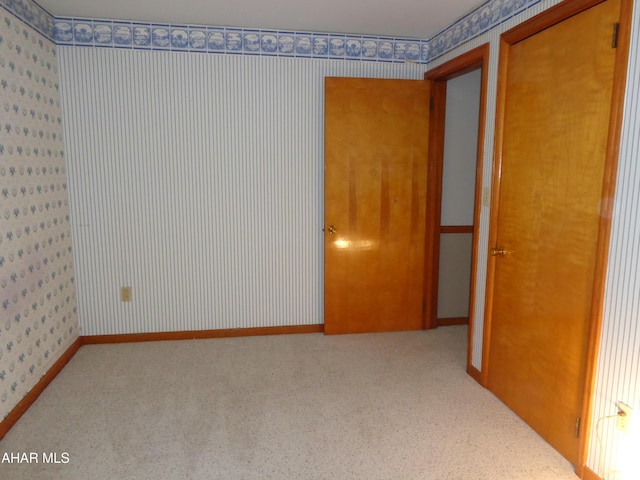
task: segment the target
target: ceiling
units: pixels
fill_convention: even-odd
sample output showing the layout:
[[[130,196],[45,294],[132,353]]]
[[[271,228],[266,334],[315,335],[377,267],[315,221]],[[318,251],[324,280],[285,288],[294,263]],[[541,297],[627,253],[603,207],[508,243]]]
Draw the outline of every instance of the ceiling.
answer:
[[[449,25],[482,4],[482,0],[271,0],[50,0],[35,0],[56,17],[74,17],[144,21],[152,23],[167,23],[224,26],[339,33],[416,38],[423,39],[430,38]]]

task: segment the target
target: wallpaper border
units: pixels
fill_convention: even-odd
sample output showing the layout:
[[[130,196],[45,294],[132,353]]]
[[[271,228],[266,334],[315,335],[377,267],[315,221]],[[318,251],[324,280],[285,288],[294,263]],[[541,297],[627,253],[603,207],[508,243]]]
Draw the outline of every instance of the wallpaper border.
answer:
[[[74,18],[55,18],[55,40],[60,45],[86,46],[151,50],[193,52],[290,57],[326,58],[391,62],[406,61],[421,62],[428,57],[428,43],[423,40],[378,36],[369,36],[329,33],[319,33],[264,29],[220,27],[215,26],[162,24]]]
[[[389,62],[411,62],[425,64],[443,55],[470,40],[488,31],[543,0],[489,0],[429,39],[412,39],[408,38],[315,32],[177,24],[160,24],[137,21],[126,21],[72,17],[54,17],[33,0],[0,0],[2,6],[59,45],[205,53],[218,54],[270,56]]]
[[[4,7],[9,12],[33,28],[39,33],[43,35],[48,39],[55,42],[54,34],[55,26],[55,17],[36,2],[32,0],[0,0],[0,6]]]
[[[428,40],[430,55],[429,61],[434,60],[469,41],[491,30],[545,0],[489,0],[441,31]]]

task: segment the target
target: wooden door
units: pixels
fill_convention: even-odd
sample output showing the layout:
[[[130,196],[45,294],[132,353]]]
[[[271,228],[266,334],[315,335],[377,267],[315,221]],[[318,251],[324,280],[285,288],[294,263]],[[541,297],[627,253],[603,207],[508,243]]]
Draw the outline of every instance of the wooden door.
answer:
[[[325,321],[325,333],[330,334],[422,329],[422,314],[426,212],[427,160],[429,105],[429,85],[427,81],[340,78],[326,78],[325,83]]]
[[[494,184],[498,192],[497,234],[493,259],[495,263],[488,372],[488,387],[572,463],[577,464],[579,446],[577,430],[584,395],[588,337],[601,209],[605,160],[612,95],[615,54],[612,44],[613,25],[619,20],[620,0],[608,0],[506,48],[506,78],[501,162],[496,168]]]

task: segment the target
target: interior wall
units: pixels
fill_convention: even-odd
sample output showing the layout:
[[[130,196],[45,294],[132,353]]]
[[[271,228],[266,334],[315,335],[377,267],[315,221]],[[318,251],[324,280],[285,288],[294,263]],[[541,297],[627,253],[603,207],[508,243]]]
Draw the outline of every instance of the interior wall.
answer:
[[[471,268],[473,235],[469,233],[440,234],[440,244],[437,317],[439,319],[453,318],[457,319],[468,318],[469,311]]]
[[[152,49],[158,52],[163,51],[201,52],[255,55],[262,54],[295,58],[319,58],[323,60],[335,58],[385,62],[402,62],[406,61],[426,63],[430,59],[432,49],[436,56],[460,43],[481,34],[495,24],[512,16],[522,9],[530,8],[539,0],[522,0],[502,2],[502,0],[491,0],[470,13],[464,18],[431,40],[402,39],[379,37],[348,36],[341,34],[260,31],[251,29],[229,29],[208,26],[158,25],[102,20],[55,18],[33,0],[0,0],[0,6],[30,26],[26,31],[34,30],[43,34],[45,45],[53,45],[46,43],[46,39],[67,45],[121,48],[133,48]],[[202,285],[203,272],[199,278],[193,279],[191,271],[179,268],[183,276],[189,279],[186,287],[182,287],[183,283],[180,277],[168,279],[162,267],[156,267],[162,275],[156,284],[163,286],[156,295],[165,294],[169,297],[161,302],[163,306],[168,303],[172,305],[168,315],[174,320],[167,321],[166,312],[157,308],[149,311],[158,317],[150,321],[155,325],[168,325],[173,327],[176,323],[186,328],[195,322],[175,321],[175,312],[184,305],[175,305],[175,297],[177,293],[183,296],[187,294],[196,295],[210,292]],[[99,308],[105,306],[104,302],[109,303],[108,315],[119,308],[117,317],[109,316],[119,326],[105,330],[94,329],[93,332],[104,331],[137,331],[138,327],[130,323],[131,311],[136,307],[140,311],[139,301],[145,296],[138,296],[137,288],[134,288],[134,303],[126,306],[129,310],[124,310],[122,305],[115,307],[111,302],[115,287],[109,282],[98,279],[95,283],[88,283],[79,288],[90,294],[98,294],[97,310],[91,312],[94,316],[88,317],[88,323],[102,325],[106,314]],[[416,66],[358,64],[343,64],[336,70],[338,75],[387,76],[403,79],[405,74],[412,78],[408,71],[419,70]],[[186,252],[200,252],[199,245],[189,244],[189,249],[182,250],[183,254],[179,256],[167,254],[165,241],[153,236],[153,253],[150,260],[157,259],[158,264],[167,265],[167,258],[172,259],[174,265],[187,259]],[[238,307],[244,301],[240,299],[229,300],[224,294],[220,295],[215,299],[224,306],[216,307],[216,311],[228,312],[233,310],[235,323],[239,314],[246,317],[247,307]],[[73,339],[77,334],[76,307],[72,308],[72,314],[66,315],[61,305],[57,305],[47,318],[71,319],[72,326],[69,333]],[[128,274],[123,281],[122,267],[118,266],[122,261],[123,255],[117,255],[116,263],[106,266],[104,262],[100,263],[109,272],[108,279],[112,279],[116,270],[119,283],[133,283],[129,278],[136,280],[137,276]],[[8,369],[12,375],[18,371],[15,363],[10,360],[11,356],[0,352],[0,382],[10,377],[5,373]],[[56,252],[56,258],[68,256],[70,252],[70,233],[60,233],[61,246],[67,248]],[[48,370],[47,361],[38,359],[37,364],[29,366],[29,374],[40,377]],[[228,283],[228,278],[214,287],[218,293],[224,289],[246,293],[248,288],[238,289]],[[70,294],[64,300],[70,307],[75,301],[75,289],[71,289],[66,282],[61,288]],[[69,281],[72,285],[75,280],[74,265],[70,259],[62,270],[69,275]],[[23,388],[16,382],[11,382],[11,394],[6,394],[7,399],[17,392],[15,399],[21,396],[20,390],[28,391],[27,387]],[[58,354],[52,354],[56,348],[53,344],[51,349],[45,350],[45,357],[51,364]],[[92,201],[91,194],[80,198],[83,208],[89,208]],[[118,199],[112,204],[108,205],[109,211],[116,205],[121,205],[122,211],[127,212],[127,206]],[[241,279],[253,277],[252,267],[246,266]],[[38,349],[53,333],[50,328],[49,333],[36,341]],[[66,182],[41,186],[45,194],[51,185],[65,189]],[[81,229],[92,226],[90,224],[74,224],[75,232],[79,233]],[[21,238],[22,232],[18,229],[14,236],[12,230],[8,231],[12,240]],[[313,105],[316,119],[319,114],[321,103],[316,101]],[[72,128],[66,128],[67,136],[76,139],[76,131]],[[26,305],[26,296],[21,296],[13,304]],[[197,312],[210,315],[210,308],[200,306]],[[66,173],[64,166],[53,167],[56,173]],[[268,290],[271,286],[263,279],[260,288]],[[11,338],[6,349],[17,351]],[[311,296],[309,301],[316,307],[319,298]],[[210,320],[198,321],[196,323],[207,326],[211,325]],[[62,347],[66,346],[66,338],[62,341],[58,338],[56,343]],[[66,215],[58,219],[58,223],[70,221]],[[12,64],[22,74],[20,61]],[[74,73],[81,83],[83,76],[80,71]],[[288,95],[282,95],[281,100],[285,103],[290,101]],[[315,310],[315,318],[322,318],[322,311]],[[191,264],[199,268],[197,254]],[[311,272],[311,276],[319,274],[317,264],[313,264],[316,270]],[[196,291],[188,289],[197,283],[201,289]],[[316,130],[310,135],[317,140],[318,127],[316,123]],[[97,237],[96,242],[100,245],[108,240]],[[39,302],[41,306],[48,303],[51,299],[47,293],[47,300]],[[9,261],[14,263],[15,254],[8,254]],[[47,275],[38,279],[38,289],[41,281],[46,282]],[[8,274],[11,279],[23,275],[15,273]],[[51,277],[56,273],[58,279],[66,277],[59,272],[54,272]],[[190,314],[193,310],[183,310],[179,315]],[[156,223],[156,231],[170,228],[163,225],[158,228]],[[29,147],[23,151],[29,156],[29,151],[36,152]],[[143,209],[144,199],[138,202],[139,208]],[[147,304],[155,305],[147,294]],[[27,376],[20,375],[20,382],[26,381]],[[270,258],[263,251],[259,258]],[[242,264],[234,259],[226,259],[227,263],[234,262]],[[244,322],[243,325],[255,323],[252,319]],[[52,290],[51,296],[56,297],[58,290]],[[53,147],[50,154],[55,156],[57,150]],[[261,77],[267,84],[271,77]],[[165,188],[172,188],[170,178]],[[90,175],[95,175],[100,169],[92,170]],[[310,249],[318,253],[317,244]],[[28,356],[33,353],[34,349],[27,349]],[[30,228],[28,233],[35,233],[36,228]],[[22,337],[18,335],[18,344],[23,342]],[[294,78],[293,83],[304,90],[306,87],[296,84]],[[284,84],[288,86],[291,79],[287,78]],[[52,228],[48,221],[44,223],[47,228]],[[168,131],[168,137],[172,137],[174,132]],[[20,262],[24,258],[24,254],[19,254]],[[204,237],[203,244],[208,244],[206,239],[211,237]],[[108,293],[104,293],[100,288],[107,288]],[[26,356],[19,355],[20,363]],[[50,223],[56,225],[54,216]],[[309,289],[318,288],[314,283]],[[315,320],[303,319],[302,323]],[[47,62],[47,65],[55,65],[55,62]],[[26,335],[33,334],[27,328]],[[318,93],[317,88],[309,92]],[[5,22],[3,25],[11,26],[9,22]],[[52,237],[58,243],[58,236]],[[333,71],[328,66],[326,72]],[[91,329],[86,329],[85,333],[90,333]],[[90,278],[92,272],[87,268]],[[103,75],[114,72],[102,72]],[[0,268],[5,265],[3,259]],[[238,283],[238,277],[232,279]],[[40,171],[37,166],[33,171]],[[316,190],[311,195],[318,195]],[[311,213],[312,222],[315,214]],[[308,268],[307,263],[301,268]],[[123,313],[130,313],[124,318]],[[126,268],[130,269],[131,261]],[[52,134],[47,140],[54,138]],[[50,205],[58,205],[52,201]],[[254,291],[257,284],[253,283]],[[290,295],[286,294],[287,302]],[[55,85],[61,82],[51,82]],[[180,224],[174,226],[180,229]],[[31,50],[24,50],[25,54]],[[90,255],[90,251],[83,254]],[[41,323],[48,321],[41,319]],[[55,134],[58,139],[61,135]],[[28,311],[25,305],[24,312]],[[166,100],[161,98],[161,103]],[[274,301],[270,300],[273,306]],[[28,33],[24,36],[29,37]],[[257,42],[258,37],[261,41]]]
[[[8,414],[78,336],[78,331],[72,239],[68,203],[66,170],[62,137],[63,133],[59,94],[59,80],[56,47],[51,41],[4,9],[0,8],[1,39],[0,44],[0,89],[1,93],[0,152],[0,305],[0,420]]]
[[[474,221],[475,191],[481,79],[482,70],[476,70],[447,81],[443,166],[441,218],[441,226],[472,226]],[[437,318],[464,318],[469,316],[472,240],[472,234],[441,234],[440,245]]]
[[[613,425],[610,418],[603,417],[615,413],[613,402],[620,399],[636,407],[636,413],[640,407],[638,373],[640,368],[638,338],[640,338],[638,317],[640,314],[638,301],[638,268],[639,268],[637,252],[640,251],[640,237],[636,234],[640,228],[640,219],[637,212],[637,192],[640,191],[640,174],[637,172],[637,146],[639,143],[640,129],[636,120],[638,117],[636,105],[638,105],[640,85],[637,59],[640,57],[640,41],[637,32],[640,30],[639,12],[634,12],[632,46],[622,144],[622,153],[620,159],[618,186],[616,193],[611,252],[605,293],[605,310],[603,319],[603,336],[597,372],[597,389],[594,410],[595,420],[603,419],[599,425],[605,430],[602,432],[603,444],[598,441],[595,431],[591,435],[591,448],[588,466],[608,478],[615,478],[616,473],[611,470],[618,468],[619,462],[616,445],[627,447],[628,438],[624,436],[612,439]],[[18,331],[12,323],[10,334],[8,324],[11,319],[3,325],[3,336],[9,341],[0,345],[0,400],[2,400],[1,414],[4,416],[10,409],[9,405],[22,395],[19,392],[28,390],[28,384],[40,377],[56,357],[56,355],[64,351],[67,342],[71,342],[74,337],[75,308],[72,306],[75,294],[73,292],[73,262],[69,259],[70,235],[66,232],[54,233],[55,229],[61,227],[61,218],[58,217],[58,225],[54,228],[55,214],[45,215],[43,210],[42,217],[39,216],[30,228],[30,234],[23,233],[24,226],[13,227],[14,223],[5,223],[10,226],[11,239],[8,239],[6,231],[0,232],[0,255],[5,257],[0,264],[0,281],[9,286],[15,274],[15,279],[32,278],[32,274],[38,277],[35,284],[27,289],[27,298],[17,294],[17,302],[14,303],[21,316],[21,325],[26,328]],[[133,215],[130,208],[132,204],[127,201],[135,196],[130,194],[135,189],[126,185],[131,177],[111,173],[111,178],[119,181],[112,184],[115,192],[106,196],[114,201],[105,203],[102,199],[94,204],[90,190],[95,185],[107,190],[112,188],[111,183],[97,181],[94,177],[102,172],[101,169],[117,168],[111,166],[109,162],[99,163],[91,159],[96,152],[91,152],[90,145],[98,146],[97,137],[103,132],[101,123],[93,124],[96,130],[90,137],[90,141],[85,147],[85,140],[77,132],[84,132],[81,128],[83,123],[76,117],[75,125],[65,127],[69,137],[82,146],[85,157],[74,160],[78,166],[84,161],[89,162],[89,168],[78,170],[77,182],[86,182],[84,190],[80,187],[76,199],[79,202],[77,210],[90,212],[84,218],[93,219],[95,217],[102,222],[104,212],[98,209],[107,208],[109,222],[90,234],[99,246],[103,244],[114,251],[120,244],[116,242],[116,247],[111,246],[113,239],[99,237],[98,233],[109,233],[113,224],[119,228],[115,230],[128,236],[130,231],[136,240],[141,238],[135,234],[137,229],[153,227],[157,235],[151,235],[141,240],[152,240],[149,249],[154,253],[143,258],[151,264],[155,260],[158,265],[153,272],[161,272],[161,277],[156,284],[164,286],[158,295],[167,293],[173,300],[164,298],[160,305],[171,307],[167,316],[159,308],[148,312],[161,316],[163,323],[165,317],[173,317],[183,305],[175,305],[174,288],[188,288],[198,283],[202,276],[194,279],[189,268],[180,268],[175,265],[185,260],[188,251],[210,253],[210,239],[215,235],[199,236],[199,244],[188,235],[178,235],[177,231],[194,232],[191,221],[182,214],[165,215],[175,193],[178,193],[172,179],[179,178],[183,189],[189,171],[192,179],[198,175],[187,169],[173,167],[172,173],[154,174],[167,168],[167,163],[152,163],[148,158],[144,164],[134,162],[128,168],[154,167],[138,175],[143,179],[137,183],[143,186],[142,190],[138,189],[141,198],[134,202],[137,212],[132,219],[145,218],[147,223],[137,224],[129,221],[132,217],[124,217],[119,227],[113,210],[127,215]],[[504,31],[557,3],[559,0],[508,1],[492,0],[429,41],[432,60],[428,67],[434,67],[489,41],[491,46],[490,66],[488,72],[486,131],[485,130],[484,151],[482,152],[484,161],[482,183],[484,188],[490,188],[494,128],[499,36]],[[112,319],[106,323],[117,323],[104,330],[105,332],[129,331],[139,327],[130,324],[131,318],[137,318],[131,313],[134,308],[140,309],[140,299],[145,296],[136,297],[142,293],[136,290],[141,287],[134,284],[134,303],[122,305],[111,300],[114,295],[117,295],[117,286],[122,282],[133,283],[141,274],[123,275],[129,271],[127,266],[132,264],[129,260],[136,256],[126,252],[108,257],[107,260],[100,258],[95,263],[107,273],[105,282],[99,278],[99,273],[94,275],[88,269],[91,267],[91,259],[83,260],[87,275],[96,284],[94,285],[88,279],[82,288],[85,289],[85,296],[98,294],[98,303],[85,306],[87,315],[97,315],[97,320],[90,319],[99,326],[105,323],[105,315],[98,309],[103,306],[108,306],[107,314],[111,315],[115,312],[119,315],[110,317]],[[321,117],[321,90],[317,86],[317,77],[309,77],[314,86],[308,90],[300,83],[300,76],[297,81],[287,78],[294,86],[317,97],[311,104],[303,104],[313,109],[312,120],[306,119],[313,124],[313,128],[307,125],[302,131],[310,132],[313,153],[308,155],[316,161],[314,168],[321,172],[321,160],[319,165],[317,158],[321,158],[321,123],[318,123],[318,118]],[[158,79],[160,82],[170,81],[162,76],[168,74],[178,82],[183,78],[177,69],[157,70],[157,78],[152,72],[148,75],[134,75],[135,70],[132,73],[107,71],[94,61],[89,61],[88,79],[92,76],[122,75],[125,79],[129,79],[128,88],[132,90],[138,81],[144,80],[148,92],[158,92],[155,82],[149,80]],[[484,299],[486,278],[486,253],[487,249],[489,207],[483,206],[481,213],[479,251],[481,252],[476,280],[476,298]],[[172,128],[166,127],[163,129],[154,126],[151,131],[155,134],[145,137],[141,132],[141,143],[147,142],[149,148],[163,160],[169,157],[184,161],[184,155],[174,149],[172,152],[165,152],[163,148],[167,144],[161,143],[156,147],[156,141],[165,141],[172,145],[174,135]],[[16,241],[25,240],[29,235],[35,235],[34,225],[39,228],[44,220],[45,228],[52,234],[44,235],[44,230],[38,230],[44,242],[38,238],[39,249],[51,239],[52,245],[58,245],[54,250],[47,251],[40,264],[40,270],[37,270],[37,264],[27,261],[24,252],[34,255],[36,241],[33,242],[30,253],[27,241],[20,257]],[[379,72],[370,73],[365,66],[353,64],[358,62],[346,62],[333,70],[325,65],[326,71],[337,75],[360,74],[399,76],[404,70],[403,64],[385,67],[377,66],[375,68],[389,68],[382,73]],[[476,302],[474,316],[476,321],[475,335],[473,340],[473,364],[476,368],[481,368],[483,301]],[[30,330],[24,319],[26,311],[33,320],[33,314],[29,310],[32,307],[31,295],[42,291],[42,288],[51,288],[43,297],[40,296],[36,308],[47,313],[39,317],[42,323],[42,316],[46,324],[55,327],[52,335],[50,328],[45,331],[38,325],[39,330],[36,335],[36,321]],[[18,209],[23,211],[25,207],[30,210],[34,204],[40,216],[40,204],[44,210],[52,182],[57,193],[57,185],[64,189],[64,181],[56,179],[39,182],[44,193],[39,192],[38,203],[31,202],[29,207],[28,202],[20,203]],[[47,14],[34,7],[33,2],[26,0],[20,3],[20,9],[26,9],[30,18],[41,19],[43,24],[51,23],[52,19]],[[64,317],[71,324],[68,337],[58,337],[55,329],[59,318],[61,323]],[[81,111],[78,101],[93,105],[89,93],[76,99],[69,98],[67,108]],[[297,102],[308,97],[298,93],[290,98],[279,90],[277,102]],[[101,114],[96,117],[111,122],[110,125],[117,125],[117,110]],[[127,148],[121,147],[125,153],[117,152],[109,157],[110,161],[116,159],[116,166],[122,163],[121,158],[127,158]],[[174,123],[186,122],[190,125],[192,112],[184,107],[181,112],[180,122],[174,121]],[[156,93],[155,98],[158,98],[162,109],[172,109],[166,105],[173,101],[171,96],[165,98]],[[166,245],[179,245],[184,242],[185,248],[182,251],[187,252],[181,256],[172,255],[175,251]],[[7,286],[2,289],[3,301],[16,299],[16,291],[12,289],[7,297]],[[73,78],[80,77],[77,81],[82,84],[80,70],[68,73],[67,81],[62,81],[62,87]],[[57,176],[64,172],[64,162],[58,164],[52,159],[52,164]],[[0,166],[6,168],[8,149],[0,152]],[[131,252],[146,248],[132,241],[126,243]],[[274,77],[265,74],[260,77],[267,89]],[[310,197],[317,198],[321,196],[319,179]],[[156,197],[150,196],[149,207],[146,206],[147,183],[151,183],[151,191]],[[102,139],[111,147],[123,144],[114,138]],[[140,112],[137,117],[130,113],[133,107],[124,108],[131,118],[138,118],[140,122],[146,116]],[[273,151],[275,143],[259,142],[265,151]],[[93,224],[79,224],[73,227],[78,234],[83,227],[92,230]],[[200,218],[207,211],[210,203],[199,208],[196,218]],[[42,174],[43,162],[36,162],[32,171]],[[308,249],[311,252],[319,252],[320,238]],[[167,182],[164,188],[167,193],[165,195],[159,185],[158,174]],[[39,40],[27,50],[33,54],[40,46]],[[206,231],[220,230],[209,220]],[[321,212],[311,212],[311,222],[321,217]],[[167,219],[182,220],[173,226],[166,226]],[[94,252],[91,249],[85,249],[79,258],[84,258]],[[28,27],[26,36],[32,41],[37,38]],[[169,231],[168,236],[174,243],[169,244],[160,234]],[[198,266],[202,258],[198,256],[188,264]],[[253,273],[250,267],[245,266],[244,276],[249,277]],[[239,185],[234,176],[223,177],[232,180],[231,187]],[[317,265],[308,276],[321,275]],[[26,58],[15,64],[19,68],[21,64],[26,72]],[[143,261],[133,262],[138,268],[147,268]],[[194,312],[187,308],[180,318],[185,318]],[[26,157],[21,157],[21,165],[28,171]],[[49,266],[46,272],[42,270],[45,258],[48,258]],[[194,98],[192,103],[202,108],[200,98]],[[129,192],[129,195],[120,200],[119,191]],[[0,0],[1,5],[18,4],[7,0]],[[154,213],[161,213],[157,223],[151,215]],[[153,204],[154,198],[162,198],[164,203]],[[6,131],[2,131],[2,145],[10,135],[4,136]],[[187,290],[192,293],[193,297],[202,293],[202,291]],[[128,129],[124,129],[124,133],[132,131],[130,122],[126,124]],[[308,205],[317,209],[319,204],[310,201]],[[317,291],[311,302],[319,303]],[[0,15],[5,15],[1,20],[4,22],[7,14],[0,8]],[[240,120],[234,120],[234,123],[226,123],[234,128]],[[0,181],[8,185],[7,177],[0,177]],[[106,294],[99,289],[106,286],[110,291]],[[236,265],[242,264],[236,259],[228,259],[227,262],[236,262]],[[49,201],[50,207],[63,199]],[[200,186],[194,195],[198,195],[205,188]],[[51,262],[56,262],[58,269],[50,268]],[[310,267],[307,262],[297,271]],[[214,109],[211,109],[211,118],[216,118]],[[30,84],[23,77],[20,84]],[[272,153],[267,157],[272,160],[277,155]],[[316,322],[322,313],[315,312]],[[27,359],[33,358],[24,371]],[[203,183],[210,181],[210,177],[204,177]],[[239,89],[233,98],[238,101]],[[220,285],[214,286],[214,290],[224,288]],[[172,276],[178,270],[182,276]],[[309,288],[313,292],[313,288],[320,288],[315,284]],[[110,109],[115,108],[115,105],[104,105]],[[234,143],[237,149],[243,142]],[[282,258],[282,249],[277,257],[280,260]],[[172,261],[167,268],[166,258]],[[97,193],[98,197],[106,195],[99,191]],[[129,99],[139,98],[135,96],[123,97]],[[135,136],[140,132],[133,130],[134,133],[129,134]],[[16,190],[16,199],[22,194]],[[84,246],[90,240],[86,238],[83,241]],[[207,310],[202,304],[199,311]],[[34,266],[34,272],[29,270],[30,265]],[[261,271],[264,285],[264,268]],[[8,191],[13,192],[13,182]],[[9,219],[14,207],[9,209]],[[153,212],[144,216],[143,211]],[[12,45],[21,45],[22,43],[12,42]],[[259,243],[262,248],[269,244]],[[84,88],[88,90],[92,85],[86,85]],[[523,7],[528,10],[518,13]],[[46,39],[42,40],[46,50]],[[10,21],[16,20],[9,14]],[[258,255],[259,258],[265,258],[264,254]],[[294,106],[292,110],[301,113]],[[248,224],[255,222],[255,216]],[[191,323],[185,322],[186,329]],[[59,149],[51,148],[52,153]],[[181,320],[171,321],[180,324]],[[13,96],[9,102],[10,110]],[[4,69],[2,75],[8,75]],[[230,134],[222,136],[228,139]],[[69,283],[61,279],[68,278]],[[3,215],[8,215],[4,208]],[[107,261],[114,261],[108,266]],[[60,286],[65,293],[60,293]],[[6,41],[2,48],[9,44]],[[288,116],[278,117],[281,120]],[[49,142],[53,137],[45,139]],[[33,155],[34,147],[30,147]],[[80,51],[85,49],[75,47]],[[346,69],[346,74],[340,68]],[[315,256],[315,262],[320,260]],[[224,300],[224,295],[218,297]],[[102,159],[100,152],[97,156]],[[204,170],[205,174],[211,170]],[[37,182],[33,185],[37,189]],[[401,72],[392,69],[398,68]]]
[[[632,435],[618,433],[615,428],[616,401],[624,401],[640,412],[640,301],[640,259],[638,255],[640,251],[640,218],[637,207],[640,188],[640,172],[637,161],[640,142],[640,128],[638,106],[640,99],[640,73],[638,63],[640,56],[640,12],[636,8],[633,14],[632,37],[623,126],[613,218],[611,244],[606,284],[601,347],[598,356],[597,376],[587,466],[606,480],[616,480],[622,478],[637,478],[640,471],[637,456],[639,432],[635,432],[635,445]],[[499,42],[500,34],[559,2],[554,0],[541,2],[525,12],[501,24],[497,24],[488,32],[443,55],[428,65],[432,68],[485,43],[490,43],[491,53],[489,65],[483,160],[483,188],[489,189],[491,185],[494,128],[495,120]],[[479,245],[480,256],[476,281],[476,298],[485,299],[489,211],[488,206],[482,206]],[[472,361],[475,368],[481,368],[484,303],[478,300],[475,307],[475,330]],[[635,471],[627,470],[625,477],[621,469],[635,462]]]
[[[474,216],[476,170],[482,70],[478,69],[447,81],[443,167],[441,225],[474,225]]]
[[[323,96],[324,76],[348,76],[421,79],[425,67],[415,64],[203,54],[59,46],[64,119],[69,134],[66,139],[78,281],[78,305],[83,335],[89,335],[317,324],[323,323]],[[132,286],[133,302],[120,302],[120,286]]]

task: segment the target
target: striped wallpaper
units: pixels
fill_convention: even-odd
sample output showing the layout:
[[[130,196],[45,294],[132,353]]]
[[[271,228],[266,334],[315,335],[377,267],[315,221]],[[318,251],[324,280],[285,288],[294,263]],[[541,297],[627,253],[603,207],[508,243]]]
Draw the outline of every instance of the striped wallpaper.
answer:
[[[588,466],[606,480],[631,479],[640,478],[640,424],[637,420],[640,413],[640,208],[640,165],[638,161],[640,152],[640,8],[635,8],[633,15],[631,48],[622,136],[613,215],[611,241],[603,318],[603,327],[597,372],[593,420],[597,425],[601,441],[595,433],[592,437]],[[615,429],[616,401],[623,401],[634,408],[636,430],[634,439]],[[631,462],[633,466],[624,464]]]
[[[322,323],[323,241],[323,80],[326,75],[421,79],[425,67],[417,65],[282,58],[246,57],[71,47],[59,47],[63,110],[66,128],[73,133],[66,140],[77,271],[78,305],[82,334],[87,335],[318,324]],[[120,303],[119,287],[132,286],[133,302]]]

